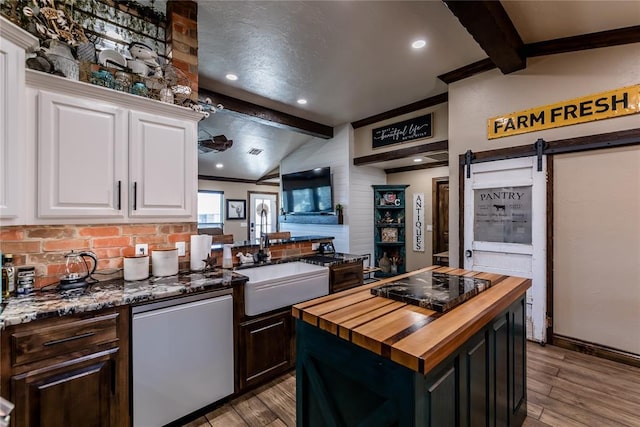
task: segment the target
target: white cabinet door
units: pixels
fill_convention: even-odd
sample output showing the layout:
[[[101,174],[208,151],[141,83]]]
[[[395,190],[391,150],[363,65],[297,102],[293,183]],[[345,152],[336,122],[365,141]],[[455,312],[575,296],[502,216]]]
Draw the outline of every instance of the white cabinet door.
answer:
[[[21,196],[25,196],[21,185],[24,181],[24,137],[21,132],[24,125],[23,119],[24,113],[24,50],[5,39],[0,39],[0,218],[7,219],[15,219],[22,213]]]
[[[40,90],[38,108],[38,216],[42,218],[106,217],[117,218],[124,216],[127,193],[127,111],[112,105]]]
[[[130,217],[162,217],[173,216],[195,220],[195,201],[197,194],[197,160],[196,123],[131,110],[130,117],[129,166],[129,189],[131,196],[129,211]]]

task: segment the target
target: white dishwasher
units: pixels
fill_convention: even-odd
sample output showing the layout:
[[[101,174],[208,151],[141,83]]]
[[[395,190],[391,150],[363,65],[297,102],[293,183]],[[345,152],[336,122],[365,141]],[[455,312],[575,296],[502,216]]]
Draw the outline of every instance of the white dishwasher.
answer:
[[[132,337],[133,427],[158,427],[175,420],[229,395],[234,391],[233,337],[233,304],[230,290],[183,297],[171,300],[132,307]]]

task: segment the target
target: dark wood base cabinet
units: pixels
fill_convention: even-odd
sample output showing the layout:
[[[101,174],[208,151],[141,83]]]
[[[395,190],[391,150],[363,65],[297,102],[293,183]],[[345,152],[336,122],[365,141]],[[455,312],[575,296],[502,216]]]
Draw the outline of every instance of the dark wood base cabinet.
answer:
[[[68,427],[79,426],[129,426],[129,333],[127,308],[111,309],[30,322],[26,324],[11,326],[2,331],[1,354],[2,396],[16,404],[11,417],[12,426],[22,427],[35,426]]]
[[[456,349],[444,360],[425,375],[405,367],[298,319],[297,324],[297,425],[308,427],[331,425],[379,425],[445,427],[452,426],[522,426],[527,413],[525,331],[525,301],[523,297]]]
[[[239,388],[243,390],[268,381],[289,370],[294,366],[295,358],[295,342],[290,307],[285,310],[257,317],[240,323],[238,328],[239,334],[239,345],[240,353],[238,359],[239,363],[238,370]]]

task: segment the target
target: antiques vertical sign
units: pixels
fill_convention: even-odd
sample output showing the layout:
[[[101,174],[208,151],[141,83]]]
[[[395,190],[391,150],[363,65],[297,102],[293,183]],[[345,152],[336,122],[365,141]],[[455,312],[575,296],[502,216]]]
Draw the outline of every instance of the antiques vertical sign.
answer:
[[[531,221],[532,209],[532,186],[523,186],[521,187],[513,187],[478,189],[474,190],[474,241],[527,244],[532,244],[532,225]]]
[[[413,196],[413,251],[420,252],[425,252],[424,237],[424,193],[414,193]]]
[[[381,127],[372,130],[372,144],[373,148],[377,148],[389,145],[425,138],[429,138],[433,136],[432,121],[433,123],[433,112],[429,114],[404,121]]]

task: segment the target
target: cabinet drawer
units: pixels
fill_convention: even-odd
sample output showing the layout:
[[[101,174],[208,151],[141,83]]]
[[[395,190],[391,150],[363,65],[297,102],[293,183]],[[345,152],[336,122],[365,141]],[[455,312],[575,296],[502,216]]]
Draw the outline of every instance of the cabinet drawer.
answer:
[[[37,361],[60,355],[93,347],[97,345],[117,341],[118,337],[117,331],[118,313],[110,313],[99,316],[50,326],[34,330],[30,329],[17,331],[11,334],[11,345],[12,365],[14,366]]]

